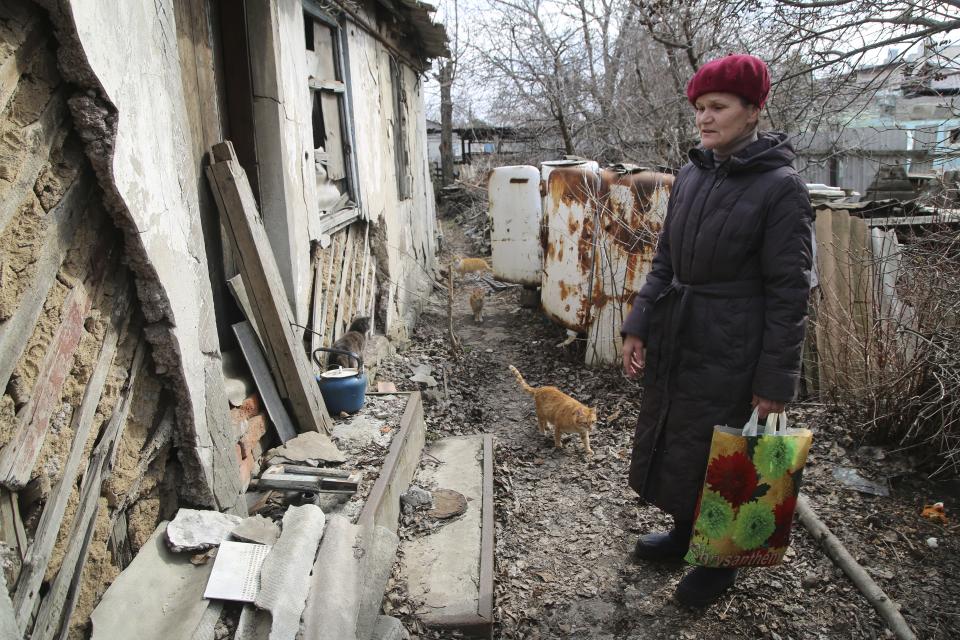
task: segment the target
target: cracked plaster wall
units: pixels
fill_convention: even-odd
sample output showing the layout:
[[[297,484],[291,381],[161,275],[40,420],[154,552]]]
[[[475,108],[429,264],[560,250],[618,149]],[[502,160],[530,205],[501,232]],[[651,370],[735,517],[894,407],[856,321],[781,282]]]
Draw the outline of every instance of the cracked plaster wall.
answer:
[[[347,26],[351,86],[356,139],[359,148],[358,159],[360,199],[371,221],[384,227],[385,248],[386,260],[379,260],[381,271],[386,267],[387,272],[379,274],[380,286],[386,301],[386,334],[403,340],[415,324],[425,298],[432,286],[430,278],[436,249],[437,224],[434,198],[428,163],[425,113],[420,78],[410,66],[401,62],[408,111],[407,116],[406,143],[410,161],[409,171],[412,178],[411,198],[399,200],[393,139],[394,125],[393,87],[390,72],[390,55],[384,46],[349,20]],[[368,13],[367,22],[373,24],[376,18]]]
[[[112,0],[61,0],[48,3],[61,39],[60,67],[67,77],[88,91],[70,101],[73,117],[104,190],[106,204],[133,247],[128,260],[137,277],[138,296],[149,325],[146,329],[159,371],[172,381],[176,393],[181,457],[186,475],[180,495],[194,503],[228,509],[236,505],[240,486],[233,454],[234,436],[228,415],[201,225],[197,187],[201,159],[192,158],[189,126],[181,83],[173,0],[146,2],[116,2]]]

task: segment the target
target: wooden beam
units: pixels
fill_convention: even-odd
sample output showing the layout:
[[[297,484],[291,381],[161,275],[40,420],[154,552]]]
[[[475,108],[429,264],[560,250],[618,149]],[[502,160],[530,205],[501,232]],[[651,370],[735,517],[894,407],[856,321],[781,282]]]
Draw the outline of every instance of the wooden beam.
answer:
[[[337,310],[334,325],[334,330],[333,339],[340,337],[345,331],[345,314],[348,310],[345,298],[346,291],[350,276],[354,250],[356,242],[354,227],[350,226],[347,230],[346,249],[340,271],[339,276],[339,282],[337,286],[337,296],[335,304]]]
[[[321,366],[312,360],[312,354],[318,347],[322,346],[319,326],[323,312],[324,304],[323,267],[325,256],[321,254],[318,250],[314,260],[314,272],[310,324],[312,328],[309,339],[310,343],[311,363],[315,375],[321,373]]]
[[[263,475],[268,475],[274,473],[292,473],[302,475],[319,476],[333,478],[350,478],[358,474],[357,471],[345,469],[314,467],[303,465],[287,464],[283,464],[271,466]]]
[[[331,330],[332,324],[330,318],[335,301],[335,297],[332,293],[333,272],[339,256],[342,256],[346,234],[338,234],[333,234],[331,245],[329,251],[329,257],[324,276],[324,282],[323,297],[324,303],[320,327],[317,331],[321,334],[320,341],[316,346],[328,346],[332,345],[332,340],[327,340],[327,332]]]
[[[84,332],[84,323],[90,311],[91,301],[86,288],[82,283],[77,283],[68,295],[63,307],[60,323],[49,346],[27,404],[18,412],[16,429],[12,438],[0,453],[0,484],[15,491],[21,489],[29,482],[32,471],[41,451],[51,418],[60,404],[63,385],[73,366],[73,358]]]
[[[231,293],[247,319],[250,323],[253,330],[258,339],[263,342],[262,334],[256,322],[251,303],[246,290],[242,277],[238,274],[227,281]]]
[[[342,480],[338,482],[331,481],[326,482],[321,478],[306,476],[297,476],[285,474],[281,477],[265,476],[259,479],[251,480],[251,488],[257,490],[273,490],[296,491],[314,493],[328,493],[352,495],[356,492],[356,487]]]
[[[249,322],[241,322],[232,326],[241,350],[246,360],[271,422],[276,430],[282,443],[295,437],[297,432],[280,398],[258,340]]]
[[[0,540],[16,551],[18,556],[22,559],[28,547],[28,541],[19,511],[18,494],[0,487]]]
[[[121,515],[141,497],[141,486],[149,468],[166,446],[172,442],[175,426],[174,411],[172,406],[166,410],[149,440],[140,450],[138,463],[134,475],[134,479],[127,490],[126,494],[115,507],[111,515],[111,527],[115,524]]]
[[[281,396],[287,398],[299,431],[321,430],[329,434],[332,424],[313,376],[309,359],[291,324],[293,318],[274,256],[245,174],[238,162],[231,143],[225,142],[214,146],[211,155],[212,164],[207,167],[207,173],[230,238],[256,321],[264,337],[264,350],[267,362],[273,372]]]
[[[31,636],[31,640],[52,640],[59,632],[59,638],[65,638],[67,624],[73,611],[90,542],[95,531],[101,491],[103,482],[110,477],[117,450],[127,421],[133,397],[133,390],[144,363],[147,345],[141,337],[137,345],[129,374],[111,418],[91,455],[80,490],[80,501],[61,567],[42,603]]]
[[[70,187],[59,203],[48,212],[48,226],[44,236],[31,283],[21,297],[14,315],[0,325],[0,390],[5,388],[32,335],[50,290],[65,256],[73,240],[91,191],[91,182],[86,178],[78,178]]]
[[[130,293],[127,281],[124,277],[118,285],[109,322],[104,335],[103,343],[92,373],[88,381],[79,407],[72,417],[71,428],[74,438],[60,478],[48,499],[36,529],[33,543],[27,553],[13,596],[14,610],[21,629],[25,629],[31,618],[37,602],[41,585],[48,566],[71,494],[75,485],[108,374],[113,364],[120,335],[129,316],[130,302]]]
[[[33,188],[40,173],[49,160],[51,152],[60,132],[60,126],[67,113],[66,101],[61,93],[55,93],[48,103],[38,120],[24,129],[24,137],[26,145],[31,151],[21,166],[20,170],[0,203],[0,232],[4,232],[26,198],[33,197]]]

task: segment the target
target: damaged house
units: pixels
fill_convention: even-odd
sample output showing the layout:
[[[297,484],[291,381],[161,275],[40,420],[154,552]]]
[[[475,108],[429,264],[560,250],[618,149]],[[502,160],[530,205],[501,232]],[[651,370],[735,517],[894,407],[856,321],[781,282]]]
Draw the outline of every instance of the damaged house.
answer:
[[[0,409],[0,542],[3,576],[15,616],[15,637],[84,637],[96,602],[162,521],[184,506],[246,515],[243,493],[251,476],[249,423],[225,382],[222,353],[239,353],[236,327],[254,306],[256,315],[270,368],[297,365],[300,385],[273,375],[297,431],[325,431],[329,417],[305,363],[307,350],[331,345],[357,316],[371,316],[375,332],[402,341],[416,320],[421,293],[429,288],[437,229],[427,156],[421,77],[431,58],[446,55],[446,36],[419,0],[0,0]],[[218,159],[249,183],[259,233],[249,247],[222,212],[228,197],[212,187]],[[11,632],[0,615],[0,636]]]

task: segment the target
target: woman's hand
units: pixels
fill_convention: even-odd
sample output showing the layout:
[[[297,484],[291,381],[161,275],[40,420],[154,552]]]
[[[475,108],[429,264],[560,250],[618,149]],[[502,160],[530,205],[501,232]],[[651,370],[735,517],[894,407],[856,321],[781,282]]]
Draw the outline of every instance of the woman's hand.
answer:
[[[753,407],[758,409],[758,419],[764,419],[771,413],[775,414],[782,413],[785,407],[785,403],[753,395],[752,406]]]
[[[628,378],[633,379],[645,368],[645,344],[639,337],[632,335],[627,335],[624,339],[622,349],[622,358],[624,371]]]

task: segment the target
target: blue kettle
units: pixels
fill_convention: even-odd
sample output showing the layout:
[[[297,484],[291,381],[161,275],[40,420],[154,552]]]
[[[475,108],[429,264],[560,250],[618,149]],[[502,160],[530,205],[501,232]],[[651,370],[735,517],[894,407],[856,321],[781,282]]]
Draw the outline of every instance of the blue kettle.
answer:
[[[367,379],[363,369],[363,359],[354,352],[344,350],[320,347],[313,351],[313,359],[322,370],[324,364],[317,353],[324,352],[345,355],[357,361],[358,365],[355,369],[340,367],[323,372],[316,376],[320,391],[329,413],[333,416],[339,416],[342,412],[354,413],[360,410],[364,404],[367,385]]]

